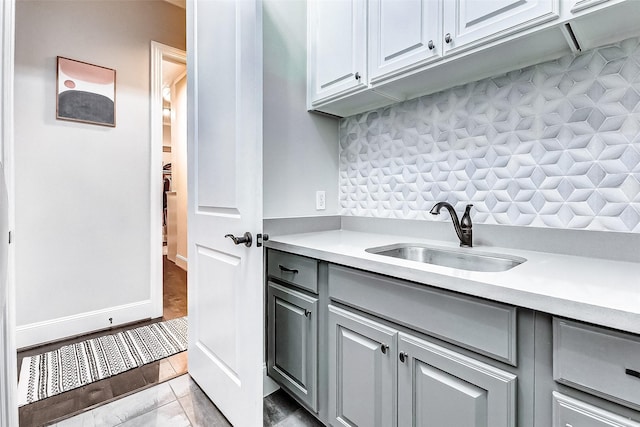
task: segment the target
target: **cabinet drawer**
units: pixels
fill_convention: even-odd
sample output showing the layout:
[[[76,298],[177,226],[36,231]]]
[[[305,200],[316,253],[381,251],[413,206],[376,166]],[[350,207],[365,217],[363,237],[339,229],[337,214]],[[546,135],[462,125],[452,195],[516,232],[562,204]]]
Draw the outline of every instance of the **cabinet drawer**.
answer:
[[[575,399],[568,397],[553,391],[553,427],[640,427],[640,424],[618,415]]]
[[[553,328],[554,332],[553,342],[554,350],[554,359],[553,364],[554,380],[612,400],[638,408],[640,404],[640,338],[629,334],[625,334],[566,320],[554,318]]]
[[[516,348],[516,323],[517,311],[515,307],[483,300],[412,283],[335,265],[329,265],[329,295],[333,299],[383,317],[406,326],[511,364],[515,366],[517,361]]]
[[[279,279],[317,294],[317,260],[289,253],[269,249],[267,257],[267,274],[272,277]]]

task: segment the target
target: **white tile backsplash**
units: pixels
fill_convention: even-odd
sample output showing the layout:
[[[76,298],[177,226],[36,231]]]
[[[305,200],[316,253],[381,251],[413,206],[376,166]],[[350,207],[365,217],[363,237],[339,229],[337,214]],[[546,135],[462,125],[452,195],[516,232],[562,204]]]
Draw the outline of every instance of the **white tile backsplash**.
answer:
[[[634,38],[576,56],[570,56],[347,118],[340,122],[340,206],[342,215],[415,219],[432,219],[429,210],[436,201],[449,201],[461,212],[468,202],[474,203],[473,221],[477,223],[614,231],[640,232],[640,39]],[[448,220],[447,215],[441,215],[439,220]]]

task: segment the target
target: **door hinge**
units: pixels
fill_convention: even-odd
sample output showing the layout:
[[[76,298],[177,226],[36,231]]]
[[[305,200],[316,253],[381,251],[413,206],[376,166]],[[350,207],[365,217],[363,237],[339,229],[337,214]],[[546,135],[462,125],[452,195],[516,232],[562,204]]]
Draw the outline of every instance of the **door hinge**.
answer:
[[[9,231],[8,236],[8,243],[11,244],[12,242],[12,233],[13,232]]]

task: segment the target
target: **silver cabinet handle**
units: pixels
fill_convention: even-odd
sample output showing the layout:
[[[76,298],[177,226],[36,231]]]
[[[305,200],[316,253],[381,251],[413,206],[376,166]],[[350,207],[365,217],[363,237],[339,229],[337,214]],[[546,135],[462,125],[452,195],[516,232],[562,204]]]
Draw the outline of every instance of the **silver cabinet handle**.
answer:
[[[400,352],[399,355],[399,360],[403,363],[408,360],[408,354],[405,352]]]
[[[445,39],[444,39],[447,44],[451,43],[452,41],[452,37],[450,33],[448,33],[445,35]]]
[[[250,232],[245,232],[243,236],[239,237],[237,237],[232,234],[227,234],[223,237],[232,239],[235,245],[243,244],[247,247],[250,247],[252,243],[252,236]]]
[[[305,317],[309,317],[311,315],[311,311],[310,311],[306,309],[305,308],[304,313]]]
[[[435,44],[434,44],[433,40],[429,40],[428,45],[429,50],[433,50],[435,48]]]
[[[384,354],[386,354],[388,349],[389,349],[389,345],[387,345],[383,343],[382,343],[380,347],[381,352]]]
[[[360,80],[361,78],[361,74],[360,76],[359,72],[356,72],[355,74],[355,78],[356,80]]]

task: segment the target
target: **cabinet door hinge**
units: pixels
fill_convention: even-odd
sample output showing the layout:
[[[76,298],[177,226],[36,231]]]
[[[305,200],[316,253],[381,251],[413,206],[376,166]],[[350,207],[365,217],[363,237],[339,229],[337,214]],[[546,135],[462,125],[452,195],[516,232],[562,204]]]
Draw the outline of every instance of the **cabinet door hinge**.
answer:
[[[11,244],[13,239],[12,240],[13,235],[12,237],[12,233],[13,232],[9,231],[8,236],[8,243]]]

